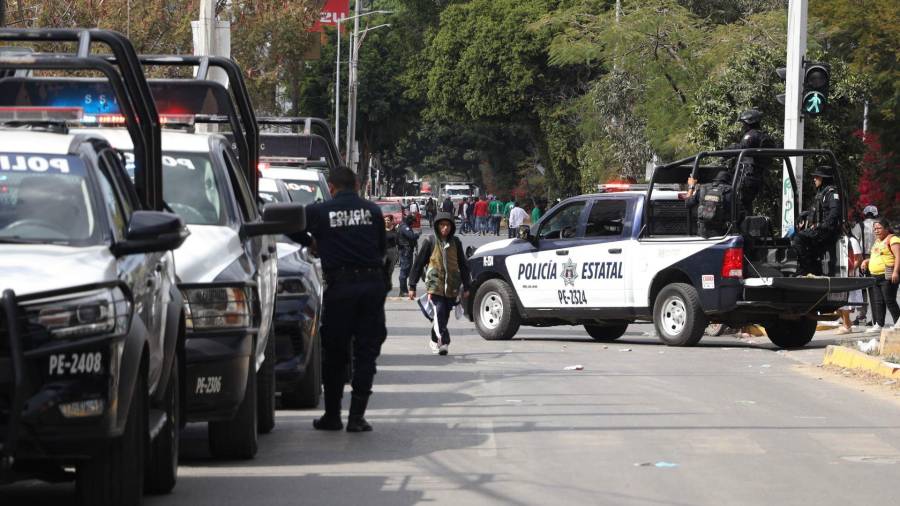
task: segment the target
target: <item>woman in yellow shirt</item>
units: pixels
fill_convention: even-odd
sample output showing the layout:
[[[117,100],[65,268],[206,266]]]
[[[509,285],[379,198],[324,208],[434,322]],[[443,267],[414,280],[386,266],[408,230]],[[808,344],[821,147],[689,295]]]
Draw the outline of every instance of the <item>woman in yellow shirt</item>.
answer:
[[[900,283],[900,238],[892,234],[889,222],[882,218],[876,221],[873,227],[876,240],[871,249],[870,258],[863,262],[862,268],[867,269],[876,281],[876,285],[870,289],[870,299],[872,303],[874,325],[868,331],[879,331],[885,323],[886,310],[889,310],[894,321],[894,328],[900,328],[900,309],[897,302],[898,283]]]

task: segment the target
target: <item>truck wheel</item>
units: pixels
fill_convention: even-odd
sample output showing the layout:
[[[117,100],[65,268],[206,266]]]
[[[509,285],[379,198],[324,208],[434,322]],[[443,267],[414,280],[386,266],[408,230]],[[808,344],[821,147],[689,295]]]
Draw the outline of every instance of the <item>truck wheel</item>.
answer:
[[[276,357],[275,342],[272,330],[267,341],[264,361],[257,375],[258,397],[257,411],[258,425],[257,429],[260,434],[269,434],[275,427],[276,393],[275,366]]]
[[[282,403],[284,407],[291,409],[314,408],[318,406],[321,394],[321,371],[322,367],[321,346],[320,337],[317,335],[313,337],[313,343],[311,347],[309,363],[302,379],[295,389],[282,392]]]
[[[708,323],[708,319],[702,310],[699,300],[699,296],[694,286],[684,283],[673,283],[663,288],[656,297],[654,308],[654,323],[660,340],[668,346],[692,346],[699,342]]]
[[[167,418],[166,423],[157,436],[150,444],[148,454],[148,460],[145,471],[145,491],[152,494],[168,494],[176,485],[179,455],[179,434],[181,421],[179,392],[181,387],[179,383],[179,361],[175,360],[172,365],[172,369],[164,398],[164,406]]]
[[[586,331],[595,341],[610,341],[615,340],[624,335],[628,327],[628,323],[619,323],[621,324],[603,325],[584,325]]]
[[[257,417],[257,394],[255,364],[255,357],[251,355],[248,371],[247,383],[243,400],[233,420],[209,422],[208,426],[210,451],[214,457],[225,459],[250,459],[255,456],[258,446]]]
[[[146,372],[140,371],[128,412],[124,431],[121,436],[110,441],[90,459],[76,467],[76,488],[82,504],[94,506],[124,506],[141,505],[144,488],[146,442],[148,433],[148,394],[146,384]]]
[[[811,319],[789,320],[778,319],[772,320],[763,324],[767,335],[772,343],[781,348],[791,349],[803,347],[811,341],[816,331],[817,321]]]
[[[705,329],[704,333],[709,336],[719,336],[723,335],[726,329],[726,325],[722,323],[710,323]]]
[[[509,340],[515,335],[520,326],[520,317],[515,306],[514,296],[510,287],[504,281],[497,279],[491,279],[480,286],[476,293],[474,307],[474,318],[478,332],[485,340]]]

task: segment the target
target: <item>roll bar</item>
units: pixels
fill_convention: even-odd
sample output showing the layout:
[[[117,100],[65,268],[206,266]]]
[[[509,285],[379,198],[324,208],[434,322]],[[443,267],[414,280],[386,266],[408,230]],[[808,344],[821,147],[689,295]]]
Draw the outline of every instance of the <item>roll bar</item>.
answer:
[[[232,100],[238,115],[238,120],[242,126],[241,136],[235,135],[239,158],[245,169],[245,174],[254,196],[258,190],[259,130],[249,93],[240,68],[231,58],[212,56],[171,55],[139,55],[139,61],[146,66],[164,66],[185,67],[196,66],[198,69],[195,80],[208,80],[209,69],[213,66],[224,71],[228,77]],[[236,140],[242,136],[244,140]]]
[[[260,125],[274,125],[291,126],[302,125],[302,131],[297,134],[306,136],[315,135],[321,137],[325,140],[328,147],[329,155],[329,168],[335,168],[341,164],[341,157],[332,133],[331,127],[324,119],[311,117],[260,117],[256,119]]]
[[[135,160],[135,186],[144,206],[150,209],[163,210],[160,122],[153,98],[133,46],[125,36],[115,31],[93,29],[0,29],[0,41],[39,42],[77,42],[76,54],[46,54],[36,53],[26,56],[0,55],[0,69],[63,70],[67,71],[84,70],[98,71],[108,79],[120,103],[124,105],[126,126],[134,144]],[[91,54],[91,46],[97,43],[105,45],[112,51],[115,58],[113,64],[103,58]]]

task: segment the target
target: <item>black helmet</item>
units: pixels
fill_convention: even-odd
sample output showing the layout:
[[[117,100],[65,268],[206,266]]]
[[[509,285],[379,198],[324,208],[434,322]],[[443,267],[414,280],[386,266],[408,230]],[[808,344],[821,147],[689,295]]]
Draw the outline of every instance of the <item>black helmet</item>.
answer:
[[[737,121],[746,125],[754,125],[759,124],[762,118],[762,112],[756,109],[750,109],[741,113]]]
[[[823,166],[816,167],[810,175],[813,176],[818,176],[824,178],[834,178],[834,172],[832,166],[823,165]]]

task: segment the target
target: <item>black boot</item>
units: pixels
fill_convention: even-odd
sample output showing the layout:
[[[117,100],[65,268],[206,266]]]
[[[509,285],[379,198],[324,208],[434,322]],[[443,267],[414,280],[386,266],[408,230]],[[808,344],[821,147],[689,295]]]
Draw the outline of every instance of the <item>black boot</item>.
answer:
[[[352,395],[349,416],[348,414],[347,432],[367,432],[372,431],[372,427],[364,418],[364,416],[368,401],[368,396]]]
[[[338,388],[326,386],[324,393],[325,411],[324,415],[317,419],[313,420],[313,425],[316,430],[339,431],[343,429],[343,424],[341,420],[341,402],[343,386],[342,383]]]

